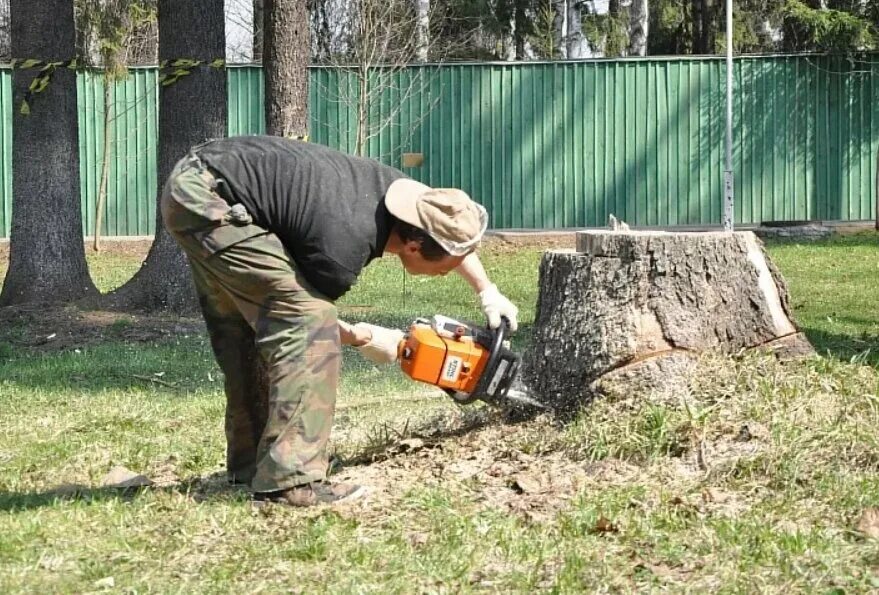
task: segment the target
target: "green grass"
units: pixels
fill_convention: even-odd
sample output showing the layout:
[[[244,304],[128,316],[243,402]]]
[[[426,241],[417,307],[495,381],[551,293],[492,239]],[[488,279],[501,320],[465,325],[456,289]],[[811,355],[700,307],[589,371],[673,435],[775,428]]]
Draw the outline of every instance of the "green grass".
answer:
[[[810,339],[819,351],[832,354],[837,357],[849,358],[869,351],[867,358],[875,364],[879,362],[879,309],[875,300],[879,292],[879,233],[861,233],[837,238],[816,245],[791,243],[776,244],[770,247],[771,256],[786,278],[791,294],[791,303],[798,321],[805,329]]]
[[[458,409],[433,389],[411,383],[392,368],[376,368],[347,350],[334,436],[336,452],[349,462],[376,455],[376,462],[343,469],[374,489],[366,501],[337,509],[299,510],[253,507],[245,493],[222,482],[224,452],[222,381],[203,337],[182,335],[147,343],[108,342],[37,355],[20,351],[8,339],[28,333],[25,326],[0,331],[0,592],[76,592],[106,590],[137,592],[448,592],[719,591],[869,592],[879,589],[879,540],[867,540],[854,529],[863,509],[879,505],[879,322],[879,235],[863,234],[816,244],[774,244],[769,251],[789,283],[797,319],[825,357],[785,366],[763,357],[705,358],[702,373],[678,403],[640,394],[616,402],[600,401],[563,428],[544,418],[508,427],[481,408]],[[397,263],[377,262],[340,306],[344,317],[402,326],[416,316],[438,313],[480,320],[474,298],[458,278],[405,280]],[[522,309],[521,347],[533,319],[540,250],[486,253],[486,264],[495,280]],[[156,479],[157,487],[127,493],[99,488],[102,476],[116,464]],[[137,258],[89,257],[98,285],[105,290],[119,284],[137,265]],[[405,453],[385,449],[417,431],[427,446]],[[541,488],[521,489],[528,476]]]

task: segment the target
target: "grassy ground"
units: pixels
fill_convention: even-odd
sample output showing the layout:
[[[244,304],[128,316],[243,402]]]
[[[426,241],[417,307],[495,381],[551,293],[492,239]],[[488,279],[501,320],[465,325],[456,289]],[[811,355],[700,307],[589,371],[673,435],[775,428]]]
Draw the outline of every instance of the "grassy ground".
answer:
[[[879,324],[879,236],[870,233],[811,245],[776,244],[769,251],[789,281],[796,317],[825,357],[786,366],[765,358],[704,359],[703,372],[677,403],[639,394],[630,400],[596,403],[575,422],[559,427],[549,418],[508,426],[482,408],[457,409],[435,391],[408,382],[394,369],[378,369],[347,352],[333,444],[346,465],[338,475],[370,486],[366,498],[338,508],[301,511],[252,505],[246,493],[223,484],[222,384],[197,321],[157,321],[94,314],[81,329],[60,341],[49,340],[53,321],[28,312],[1,325],[0,337],[0,592],[46,591],[213,592],[504,592],[610,590],[865,592],[879,590],[879,539],[869,539],[871,507],[879,506]],[[402,326],[415,316],[439,313],[479,319],[472,298],[458,279],[404,280],[398,265],[375,264],[341,306],[344,317]],[[523,339],[533,318],[538,250],[497,247],[485,256],[490,272],[523,310]],[[98,285],[108,290],[138,266],[137,255],[89,257]],[[100,487],[104,474],[118,464],[153,478],[155,487],[122,493]]]

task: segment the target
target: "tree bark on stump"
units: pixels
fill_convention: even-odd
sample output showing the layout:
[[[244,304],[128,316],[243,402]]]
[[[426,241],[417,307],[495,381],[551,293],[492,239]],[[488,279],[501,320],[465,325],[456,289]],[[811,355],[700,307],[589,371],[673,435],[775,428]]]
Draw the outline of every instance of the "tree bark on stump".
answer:
[[[672,233],[625,231],[589,231],[577,233],[577,251],[550,251],[545,254],[540,267],[540,291],[531,347],[525,356],[524,381],[535,398],[559,411],[574,410],[598,394],[640,391],[676,391],[682,389],[700,353],[708,351],[731,353],[757,348],[773,350],[783,356],[813,353],[811,346],[792,321],[785,282],[751,232]]]

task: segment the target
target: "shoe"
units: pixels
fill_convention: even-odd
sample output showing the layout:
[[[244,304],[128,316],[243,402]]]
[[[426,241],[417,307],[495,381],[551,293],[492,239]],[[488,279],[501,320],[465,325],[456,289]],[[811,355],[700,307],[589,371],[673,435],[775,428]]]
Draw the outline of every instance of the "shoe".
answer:
[[[279,491],[258,493],[253,496],[257,500],[274,502],[299,507],[306,507],[321,504],[330,504],[345,500],[353,500],[364,492],[360,485],[341,483],[332,484],[328,482],[319,481]]]

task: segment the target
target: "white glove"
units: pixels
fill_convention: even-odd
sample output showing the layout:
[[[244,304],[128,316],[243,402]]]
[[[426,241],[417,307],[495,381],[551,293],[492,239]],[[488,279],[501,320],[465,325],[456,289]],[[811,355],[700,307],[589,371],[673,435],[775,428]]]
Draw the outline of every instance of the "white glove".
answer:
[[[398,330],[386,328],[361,322],[356,324],[354,328],[365,329],[371,333],[371,339],[367,344],[357,347],[360,353],[367,359],[377,364],[387,364],[395,362],[398,357],[398,351],[399,345],[404,337],[404,333]]]
[[[501,323],[501,317],[506,317],[509,321],[511,331],[516,331],[518,326],[517,320],[518,308],[504,296],[500,293],[496,285],[493,284],[479,293],[482,309],[488,319],[490,328],[498,328]]]

